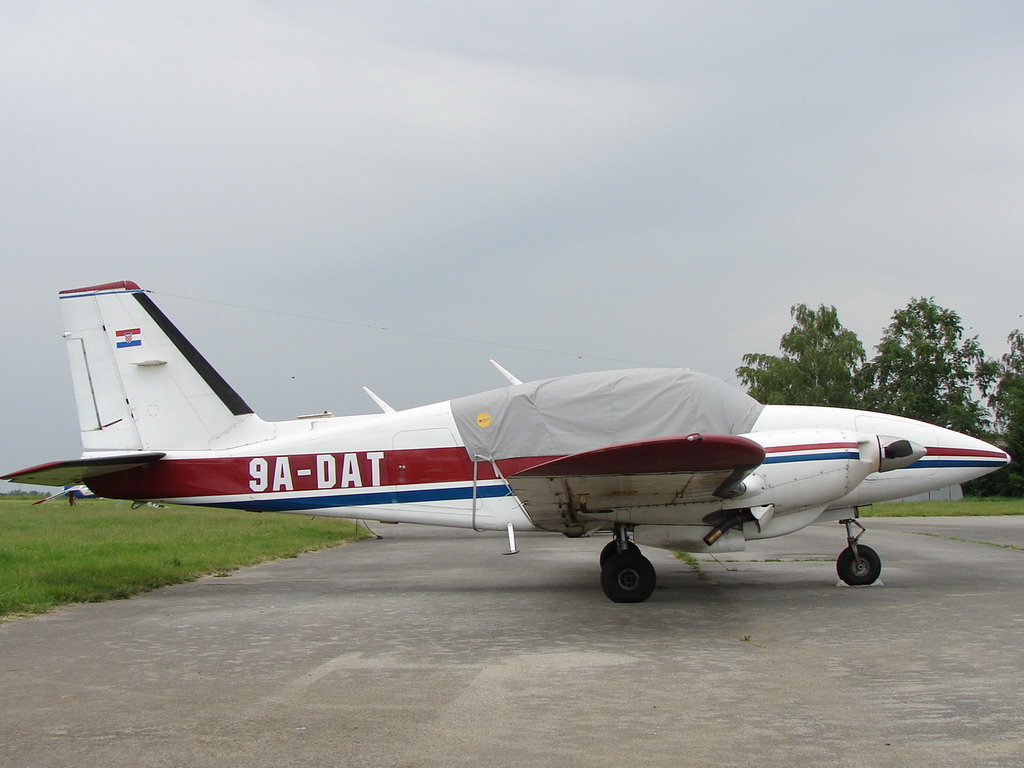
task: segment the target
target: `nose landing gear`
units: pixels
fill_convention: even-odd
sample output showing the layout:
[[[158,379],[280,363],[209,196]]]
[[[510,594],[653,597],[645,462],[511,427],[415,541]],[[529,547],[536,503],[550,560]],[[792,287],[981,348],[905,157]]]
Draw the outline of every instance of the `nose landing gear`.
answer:
[[[851,586],[868,585],[874,583],[879,577],[881,570],[881,560],[877,553],[870,547],[858,544],[859,539],[865,531],[864,527],[854,518],[839,520],[846,528],[848,547],[841,552],[836,561],[837,574],[842,581]],[[852,530],[854,524],[861,530],[855,537]]]

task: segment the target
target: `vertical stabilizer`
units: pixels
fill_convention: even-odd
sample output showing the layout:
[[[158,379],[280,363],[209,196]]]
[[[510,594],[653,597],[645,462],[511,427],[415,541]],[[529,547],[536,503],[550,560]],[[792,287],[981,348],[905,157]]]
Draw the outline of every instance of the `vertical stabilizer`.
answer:
[[[85,451],[180,450],[203,450],[228,448],[272,438],[273,425],[263,422],[136,284],[125,281],[64,291],[60,295],[83,445]]]

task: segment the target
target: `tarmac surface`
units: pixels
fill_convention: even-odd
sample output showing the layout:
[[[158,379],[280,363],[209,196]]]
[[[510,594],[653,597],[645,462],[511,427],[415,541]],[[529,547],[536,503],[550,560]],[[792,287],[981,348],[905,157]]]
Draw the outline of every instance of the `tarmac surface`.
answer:
[[[560,766],[1024,766],[1024,517],[869,519],[864,540],[883,557],[882,586],[838,587],[833,559],[844,544],[840,525],[823,525],[714,559],[701,555],[698,570],[660,550],[645,549],[658,571],[659,585],[649,602],[632,605],[608,602],[599,588],[597,554],[607,539],[569,540],[553,535],[519,535],[520,554],[504,558],[505,535],[380,525],[383,537],[117,601],[71,607],[48,615],[0,624],[0,767],[283,766]]]

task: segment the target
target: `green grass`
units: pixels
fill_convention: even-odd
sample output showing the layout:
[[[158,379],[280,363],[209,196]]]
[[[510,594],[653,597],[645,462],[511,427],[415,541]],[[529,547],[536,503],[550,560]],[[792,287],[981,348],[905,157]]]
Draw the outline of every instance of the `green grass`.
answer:
[[[698,578],[705,581],[709,579],[708,575],[702,570],[700,561],[690,553],[679,551],[672,551],[675,557],[689,565]]]
[[[861,508],[861,517],[952,516],[985,516],[1024,515],[1024,499],[991,497],[993,498],[966,498],[960,501],[889,502]]]
[[[352,521],[281,514],[260,514],[182,506],[131,508],[130,502],[83,500],[71,507],[61,499],[32,507],[32,500],[0,498],[0,617],[40,613],[67,604],[129,597],[143,591],[192,580],[206,574],[225,574],[240,567],[320,549],[362,537],[366,532]]]

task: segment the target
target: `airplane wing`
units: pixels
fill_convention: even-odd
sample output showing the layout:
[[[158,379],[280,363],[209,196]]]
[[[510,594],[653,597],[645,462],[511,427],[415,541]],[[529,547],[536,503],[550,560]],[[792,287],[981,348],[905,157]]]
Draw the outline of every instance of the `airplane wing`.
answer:
[[[166,456],[164,452],[138,452],[131,453],[47,463],[0,476],[0,480],[52,486],[64,486],[85,483],[90,478],[148,465]]]
[[[692,434],[686,436],[654,439],[615,445],[562,457],[523,470],[505,478],[532,518],[549,518],[554,515],[582,513],[613,512],[618,509],[668,505],[718,500],[729,497],[731,491],[764,460],[765,450],[757,443],[741,436]]]

